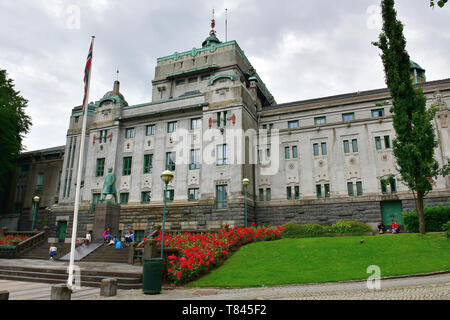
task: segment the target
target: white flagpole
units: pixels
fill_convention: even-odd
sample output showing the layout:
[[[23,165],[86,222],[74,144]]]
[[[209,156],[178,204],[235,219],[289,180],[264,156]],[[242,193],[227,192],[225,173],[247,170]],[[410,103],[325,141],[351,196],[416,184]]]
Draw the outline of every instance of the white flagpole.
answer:
[[[83,164],[85,140],[88,109],[89,94],[90,86],[91,73],[92,69],[93,55],[94,42],[95,36],[92,36],[92,40],[91,63],[89,70],[87,87],[85,101],[83,107],[84,113],[82,123],[82,129],[77,173],[77,177],[75,199],[74,212],[72,230],[71,246],[69,268],[69,275],[67,285],[71,290],[73,286],[74,260],[75,248],[77,233],[78,216],[80,197],[80,193],[82,172]]]

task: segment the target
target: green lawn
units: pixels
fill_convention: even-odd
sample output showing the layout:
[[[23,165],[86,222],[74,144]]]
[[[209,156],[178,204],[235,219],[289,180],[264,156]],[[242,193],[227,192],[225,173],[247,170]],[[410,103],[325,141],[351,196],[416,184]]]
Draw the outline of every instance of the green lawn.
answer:
[[[417,234],[398,234],[400,235],[364,236],[365,243],[360,244],[360,236],[355,237],[286,239],[276,241],[252,243],[241,248],[218,269],[187,285],[187,287],[249,287],[253,286],[295,284],[327,282],[363,279],[367,279],[371,274],[366,273],[367,267],[371,265],[378,265],[381,269],[381,277],[389,276],[422,273],[445,270],[450,270],[450,241],[442,234],[428,234],[424,236]]]

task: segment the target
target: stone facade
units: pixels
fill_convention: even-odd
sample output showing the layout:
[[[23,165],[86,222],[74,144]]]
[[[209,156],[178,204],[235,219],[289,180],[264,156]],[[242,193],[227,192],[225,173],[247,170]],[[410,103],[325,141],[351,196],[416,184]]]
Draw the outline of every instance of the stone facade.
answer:
[[[213,36],[203,42],[203,47],[158,58],[152,85],[152,102],[130,106],[120,92],[119,81],[99,100],[88,105],[86,142],[83,162],[79,235],[93,228],[94,205],[102,191],[103,181],[108,168],[113,168],[116,178],[116,187],[121,206],[119,230],[138,230],[145,234],[161,224],[164,188],[160,175],[166,168],[174,172],[174,180],[169,183],[167,229],[214,229],[226,224],[232,226],[244,224],[245,212],[243,178],[249,178],[247,218],[249,223],[278,225],[293,221],[301,223],[331,223],[344,219],[354,219],[369,223],[381,221],[382,202],[401,201],[404,209],[411,209],[412,196],[399,181],[392,152],[392,142],[395,136],[390,111],[391,99],[387,88],[281,104],[276,102],[236,41],[222,43]],[[67,235],[70,235],[81,136],[82,114],[80,106],[73,108],[68,130],[57,203],[51,205],[51,237],[57,237],[59,221],[68,221]],[[434,154],[441,164],[450,156],[450,129],[449,125],[450,79],[417,83],[428,98],[427,104],[441,107],[435,119],[436,134],[440,143]],[[437,179],[434,190],[428,195],[427,203],[448,203],[450,198],[450,177]],[[396,180],[384,189],[379,179],[389,177]]]

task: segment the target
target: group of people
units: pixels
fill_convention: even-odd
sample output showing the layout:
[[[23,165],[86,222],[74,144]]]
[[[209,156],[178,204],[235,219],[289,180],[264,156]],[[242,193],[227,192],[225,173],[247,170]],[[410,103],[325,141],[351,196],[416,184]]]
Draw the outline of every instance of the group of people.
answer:
[[[124,248],[122,243],[125,241],[125,246],[130,246],[135,240],[135,236],[132,230],[128,230],[130,231],[125,235],[123,239],[119,239],[116,234],[113,236],[110,231],[110,228],[106,228],[103,234],[104,242],[111,246],[115,246],[116,249],[120,249]]]
[[[392,221],[391,228],[391,232],[394,233],[399,233],[399,224],[393,220]],[[387,228],[386,227],[381,220],[378,225],[378,232],[379,234],[383,234],[385,233]]]

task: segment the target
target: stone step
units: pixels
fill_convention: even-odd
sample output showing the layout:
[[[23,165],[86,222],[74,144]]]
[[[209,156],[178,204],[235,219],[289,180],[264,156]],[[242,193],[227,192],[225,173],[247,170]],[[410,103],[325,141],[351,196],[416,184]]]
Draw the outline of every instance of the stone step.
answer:
[[[15,275],[5,275],[0,273],[0,279],[7,280],[15,281],[43,283],[54,284],[66,283],[68,279],[62,280],[64,279],[44,278],[30,277]],[[142,289],[142,283],[126,283],[118,282],[118,289]],[[88,281],[84,281],[82,280],[80,284],[83,287],[100,287],[102,282]]]
[[[63,280],[67,279],[68,275],[69,274],[45,272],[31,271],[4,270],[0,268],[0,276],[4,275],[7,276],[16,276],[32,278],[37,278],[45,280],[46,279],[52,279]],[[141,277],[120,277],[114,276],[120,283],[127,284],[138,284],[142,282]],[[81,281],[90,282],[101,282],[101,280],[107,278],[107,277],[99,275],[86,275],[81,271]]]

